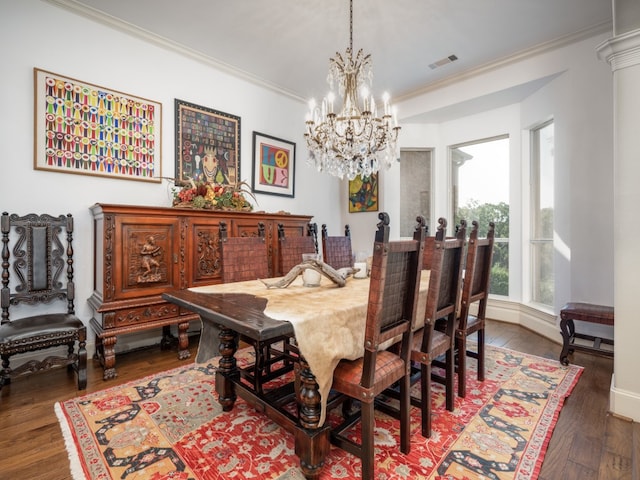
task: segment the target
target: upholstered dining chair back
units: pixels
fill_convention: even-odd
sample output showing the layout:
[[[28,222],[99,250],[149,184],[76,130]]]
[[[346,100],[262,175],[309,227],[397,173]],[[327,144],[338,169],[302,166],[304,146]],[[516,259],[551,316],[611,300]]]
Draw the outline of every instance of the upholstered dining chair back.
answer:
[[[380,212],[378,227],[374,242],[364,343],[364,356],[356,360],[341,360],[334,372],[332,389],[347,398],[360,401],[360,411],[353,415],[345,415],[344,422],[331,429],[331,442],[362,459],[362,479],[374,479],[374,403],[377,396],[398,381],[403,414],[400,420],[400,451],[408,453],[410,448],[409,395],[409,365],[412,333],[416,318],[425,230],[424,218],[419,217],[413,240],[389,241],[389,215]],[[359,444],[345,434],[359,418],[361,422],[361,440]],[[385,349],[379,347],[387,342],[399,342],[399,348]]]
[[[30,214],[22,216],[5,212],[1,216],[2,252],[2,274],[0,336],[0,355],[2,362],[0,373],[0,388],[19,375],[46,371],[56,367],[65,366],[77,373],[78,389],[85,389],[87,380],[86,365],[86,328],[81,319],[76,316],[74,304],[75,296],[73,246],[73,218],[71,214],[55,216],[44,214]],[[14,368],[10,365],[10,358],[17,354],[47,349],[61,346],[67,346],[67,356],[52,355],[40,361],[32,360]]]
[[[307,226],[307,235],[301,236],[294,236],[286,237],[283,224],[278,224],[278,237],[279,247],[278,252],[279,270],[282,275],[286,275],[291,269],[302,262],[302,254],[318,254],[317,231],[317,224],[310,222]]]
[[[219,229],[220,248],[222,265],[222,278],[224,283],[269,278],[269,266],[268,255],[263,222],[258,223],[257,231],[255,236],[241,236],[229,237],[226,222],[220,222]]]
[[[438,229],[432,246],[430,270],[430,278],[423,327],[414,332],[412,360],[420,365],[421,398],[412,397],[412,403],[420,407],[422,412],[422,435],[428,438],[431,434],[431,384],[432,378],[445,384],[446,408],[452,412],[454,408],[453,392],[455,371],[454,356],[454,333],[462,283],[462,271],[465,249],[466,223],[463,219],[454,238],[444,238],[447,225],[446,219],[440,217]],[[441,364],[445,372],[444,377],[432,375],[432,366],[441,355],[445,355],[445,361]],[[436,322],[444,323],[444,328],[436,329]]]
[[[345,236],[329,236],[326,224],[322,224],[322,234],[323,261],[335,269],[348,267],[352,267],[354,262],[349,224],[345,226]]]
[[[466,234],[466,223],[462,219],[461,224],[456,225],[455,234],[453,237],[445,237],[445,232],[439,228],[436,230],[436,234],[433,236],[428,236],[428,227],[427,230],[427,237],[425,241],[425,248],[423,260],[423,269],[430,270],[433,253],[436,240],[442,240],[446,238],[454,238],[463,239]]]
[[[479,225],[477,221],[473,221],[469,238],[461,300],[461,304],[456,333],[456,338],[458,353],[458,395],[463,398],[466,394],[466,356],[477,359],[477,379],[483,382],[485,367],[484,356],[485,344],[485,318],[490,286],[490,280],[495,238],[495,224],[490,221],[486,238],[478,238]],[[472,351],[467,348],[467,337],[477,331],[477,350]],[[477,302],[477,311],[475,315],[470,314],[470,306]]]

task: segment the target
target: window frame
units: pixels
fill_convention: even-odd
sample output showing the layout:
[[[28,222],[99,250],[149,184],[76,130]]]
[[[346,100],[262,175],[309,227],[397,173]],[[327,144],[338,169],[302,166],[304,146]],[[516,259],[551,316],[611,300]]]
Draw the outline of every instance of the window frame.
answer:
[[[545,236],[540,222],[542,213],[541,203],[541,160],[541,140],[540,135],[543,130],[550,126],[554,126],[552,150],[555,145],[555,126],[553,118],[532,126],[529,130],[530,152],[530,173],[529,212],[530,218],[529,241],[529,294],[530,302],[550,311],[554,308],[555,292],[554,238],[553,217],[551,221],[552,227],[550,236]],[[541,273],[540,262],[536,261],[541,257],[539,251],[546,246],[551,246],[551,257],[550,261],[552,281],[550,289],[552,296],[549,304],[544,299],[540,287],[543,281],[540,277]],[[550,169],[552,174],[551,181],[551,190],[554,188],[555,159],[553,155]],[[552,214],[555,208],[555,197],[553,197]]]

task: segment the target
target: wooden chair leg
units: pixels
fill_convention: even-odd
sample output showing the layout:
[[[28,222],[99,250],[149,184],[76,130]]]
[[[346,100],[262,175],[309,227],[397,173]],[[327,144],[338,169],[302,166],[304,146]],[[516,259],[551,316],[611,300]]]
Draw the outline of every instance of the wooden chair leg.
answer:
[[[410,442],[411,432],[410,415],[411,411],[410,392],[410,376],[407,374],[399,381],[400,389],[400,449],[402,453],[406,454],[410,453]]]
[[[464,398],[466,394],[466,366],[467,348],[466,335],[457,339],[458,347],[458,353],[457,357],[458,363],[458,395],[460,398]]]
[[[86,343],[85,338],[81,338],[79,342],[78,357],[77,366],[78,386],[78,390],[85,390],[87,385],[87,358]]]
[[[421,412],[422,416],[421,429],[422,436],[429,439],[431,435],[431,365],[421,364]]]
[[[448,411],[454,411],[454,382],[455,370],[454,353],[452,348],[446,352],[446,377],[445,381],[446,399],[446,407]]]
[[[374,411],[374,402],[364,403],[361,404],[362,426],[362,431],[361,435],[362,441],[361,447],[362,451],[361,459],[362,465],[362,479],[374,479],[375,452],[374,447],[374,432],[375,428]]]
[[[485,381],[485,332],[483,327],[482,329],[478,330],[477,335],[478,354],[477,355],[477,375],[478,381]]]

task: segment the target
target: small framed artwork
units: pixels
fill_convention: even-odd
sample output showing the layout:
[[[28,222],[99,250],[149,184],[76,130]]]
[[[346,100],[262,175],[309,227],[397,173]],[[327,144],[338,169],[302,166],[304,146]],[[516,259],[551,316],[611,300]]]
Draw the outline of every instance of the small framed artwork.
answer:
[[[161,177],[162,104],[157,102],[39,69],[34,67],[35,106],[34,169],[66,173],[92,175],[118,179],[134,180],[160,183]]]
[[[373,212],[378,211],[378,191],[379,189],[378,176],[377,172],[363,178],[359,175],[354,179],[349,181],[349,213],[366,212]]]
[[[176,139],[176,163],[175,167],[176,183],[182,185],[191,180],[200,181],[222,185],[236,185],[241,182],[240,171],[240,138],[241,126],[240,117],[176,99],[175,104]]]
[[[260,193],[290,197],[294,197],[295,167],[295,152],[296,144],[291,142],[258,132],[253,132],[253,158],[252,191],[256,193]]]

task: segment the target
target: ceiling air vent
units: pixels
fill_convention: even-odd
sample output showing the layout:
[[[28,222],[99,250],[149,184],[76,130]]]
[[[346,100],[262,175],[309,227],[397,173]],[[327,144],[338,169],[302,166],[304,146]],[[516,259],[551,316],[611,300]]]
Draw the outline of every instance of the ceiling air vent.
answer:
[[[459,59],[456,55],[450,55],[429,65],[429,68],[433,70],[444,65],[451,63]]]

